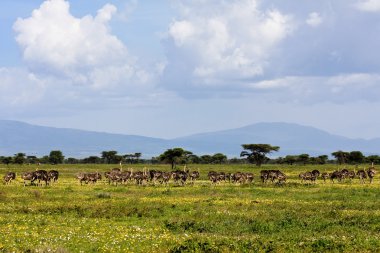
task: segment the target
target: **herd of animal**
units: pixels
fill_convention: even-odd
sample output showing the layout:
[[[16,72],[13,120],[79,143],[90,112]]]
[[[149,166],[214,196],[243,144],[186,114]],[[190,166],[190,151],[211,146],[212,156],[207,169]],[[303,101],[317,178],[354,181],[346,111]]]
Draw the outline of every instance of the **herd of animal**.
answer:
[[[169,172],[157,170],[148,170],[144,168],[142,171],[133,171],[133,169],[125,171],[123,171],[119,168],[115,168],[111,170],[104,173],[104,177],[109,184],[125,184],[129,182],[134,182],[138,185],[141,185],[149,183],[154,184],[152,185],[161,184],[168,185],[171,178],[176,184],[185,185],[186,182],[194,183],[200,176],[199,171],[177,170]],[[95,173],[78,173],[76,177],[81,185],[84,183],[94,183],[102,179],[102,175],[97,172]]]
[[[104,180],[110,184],[125,184],[133,182],[139,185],[143,185],[150,184],[154,185],[159,184],[167,186],[171,180],[178,185],[192,184],[200,178],[200,171],[178,170],[172,171],[148,170],[144,168],[142,171],[133,171],[133,169],[124,171],[118,167],[104,173]],[[362,169],[355,171],[351,171],[347,169],[337,170],[330,173],[325,172],[321,173],[317,170],[310,171],[299,174],[301,183],[315,183],[320,176],[326,182],[329,178],[333,184],[335,179],[339,182],[343,182],[347,180],[351,181],[357,177],[362,184],[368,179],[371,184],[376,173],[375,167],[371,167],[366,170]],[[254,182],[254,174],[241,172],[231,173],[211,171],[206,174],[210,182],[214,184],[225,182],[240,184],[248,184]],[[30,185],[43,185],[43,181],[46,186],[57,181],[60,173],[56,170],[45,171],[47,170],[37,170],[35,171],[22,173],[21,177],[24,181],[24,187],[29,180]],[[270,183],[282,184],[286,182],[287,176],[279,170],[260,170],[260,179],[263,184]],[[103,179],[102,174],[95,172],[81,172],[74,175],[80,184],[93,184]],[[5,184],[9,184],[16,179],[16,172],[8,172],[3,178]]]
[[[42,185],[44,181],[45,182],[45,186],[49,185],[51,182],[55,182],[57,181],[59,176],[59,172],[56,170],[52,170],[48,171],[44,170],[37,170],[35,171],[22,173],[21,177],[24,181],[24,186],[26,186],[26,182],[29,181],[31,185]],[[14,180],[16,179],[16,173],[14,172],[8,172],[3,178],[5,184],[9,184]]]
[[[319,176],[326,182],[326,180],[330,179],[333,184],[335,179],[339,182],[343,182],[346,180],[352,181],[353,179],[357,177],[359,179],[360,183],[365,183],[366,179],[368,178],[371,184],[376,173],[375,167],[371,167],[366,170],[362,169],[361,169],[357,171],[351,171],[345,168],[341,170],[337,170],[331,173],[324,172],[321,174],[318,170],[314,170],[310,172],[307,172],[299,174],[299,178],[301,179],[301,182],[306,182],[311,181],[309,182],[315,183]]]

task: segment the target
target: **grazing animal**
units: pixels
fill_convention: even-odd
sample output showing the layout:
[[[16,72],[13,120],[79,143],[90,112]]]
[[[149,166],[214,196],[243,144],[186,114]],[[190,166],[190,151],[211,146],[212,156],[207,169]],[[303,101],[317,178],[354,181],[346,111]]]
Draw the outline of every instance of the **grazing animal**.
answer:
[[[111,182],[116,184],[117,187],[118,182],[122,182],[122,179],[120,170],[113,170],[107,174],[107,177],[110,185]]]
[[[162,175],[163,177],[163,173],[162,171],[154,170],[150,170],[149,173],[150,177],[149,180],[154,184],[152,185],[156,185],[156,182],[159,182],[161,185],[163,181]]]
[[[216,184],[218,181],[218,173],[214,171],[210,171],[209,173],[208,171],[208,177],[210,181],[214,184]]]
[[[356,175],[355,171],[348,171],[347,175],[346,173],[346,179],[347,177],[350,181],[351,183],[352,179],[354,179]]]
[[[343,172],[341,171],[335,171],[331,173],[330,174],[330,178],[332,182],[333,183],[334,183],[334,179],[336,179],[339,181],[337,182],[342,182],[345,176]]]
[[[50,181],[52,180],[54,183],[57,182],[59,176],[59,172],[56,170],[51,170],[47,172],[49,180]]]
[[[359,177],[360,183],[363,183],[361,184],[365,183],[365,179],[367,178],[367,174],[366,174],[365,170],[361,169],[362,170],[357,171],[356,175]]]
[[[175,170],[177,171],[172,172],[172,177],[175,183],[180,184],[178,185],[184,186],[188,177],[188,173],[185,171],[179,170]]]
[[[89,182],[93,183],[93,184],[97,182],[97,181],[102,179],[102,177],[100,173],[96,172],[97,173],[87,173],[87,183],[89,183]]]
[[[26,182],[29,181],[30,181],[30,185],[33,185],[35,180],[37,179],[36,174],[36,172],[34,171],[32,172],[24,172],[21,176],[21,177],[24,181],[24,186],[26,186]]]
[[[162,175],[162,181],[165,185],[166,187],[169,183],[169,181],[172,176],[172,173],[170,172],[163,172]]]
[[[192,183],[193,185],[194,183],[194,182],[200,178],[200,174],[199,171],[191,171],[193,172],[189,173],[189,178]]]
[[[76,177],[79,181],[80,185],[84,184],[82,183],[85,182],[87,184],[88,183],[87,176],[88,173],[85,173],[81,172],[77,174],[76,173]]]
[[[254,181],[254,177],[253,173],[246,173],[246,182],[248,183],[252,183]]]
[[[269,178],[269,171],[267,170],[261,170],[260,172],[260,176],[262,183],[266,183]]]
[[[45,183],[45,185],[46,187],[49,183],[49,179],[48,172],[45,170],[36,170],[35,173],[36,180],[38,180],[38,181],[37,185],[41,185],[42,186],[41,180],[42,181],[46,182]]]
[[[7,172],[7,173],[3,178],[5,184],[10,184],[12,180],[16,179],[16,173],[14,172]]]
[[[367,173],[369,180],[370,178],[370,183],[374,182],[373,181],[373,179],[376,173],[376,169],[375,171],[374,167],[370,167],[369,169],[368,167]]]
[[[133,178],[136,182],[139,185],[143,185],[141,184],[145,183],[143,182],[148,180],[148,176],[146,172],[147,171],[138,171],[133,173]]]
[[[287,182],[286,181],[286,175],[282,172],[279,170],[269,170],[269,173],[268,178],[272,181],[270,182],[275,182],[277,179],[277,183],[280,184]]]
[[[329,177],[329,173],[325,172],[324,173],[323,172],[321,176],[325,183],[326,183],[326,179],[330,178]]]
[[[311,172],[307,172],[299,174],[299,176],[301,180],[301,182],[309,181],[312,182],[316,183],[317,178],[319,177],[320,173],[318,170],[314,170]]]

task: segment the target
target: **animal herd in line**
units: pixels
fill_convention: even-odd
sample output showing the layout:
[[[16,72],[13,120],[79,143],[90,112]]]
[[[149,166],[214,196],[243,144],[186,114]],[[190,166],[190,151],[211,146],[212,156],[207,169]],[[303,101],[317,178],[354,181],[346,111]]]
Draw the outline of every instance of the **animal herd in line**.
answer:
[[[187,184],[193,185],[200,177],[200,171],[188,171],[185,166],[184,170],[167,171],[153,170],[148,170],[145,168],[141,171],[133,171],[133,169],[124,171],[118,167],[104,173],[104,178],[99,172],[91,172],[87,173],[81,172],[76,174],[75,178],[79,181],[80,185],[87,184],[94,184],[103,179],[110,184],[116,185],[121,184],[135,183],[138,185],[156,185],[158,184],[168,186],[171,179],[177,185],[183,186]],[[321,173],[317,170],[306,172],[299,174],[300,183],[315,183],[320,176],[325,183],[329,178],[333,184],[335,180],[339,182],[352,181],[356,176],[363,185],[368,178],[371,184],[376,173],[376,169],[372,166],[366,170],[362,169],[355,171],[351,171],[346,168],[329,173],[325,172]],[[211,183],[215,185],[224,182],[239,184],[249,184],[254,182],[254,174],[241,172],[231,173],[210,171],[207,175]],[[58,181],[59,173],[57,170],[37,170],[35,171],[22,173],[21,177],[24,181],[24,187],[29,180],[30,185],[42,186],[44,182],[46,186]],[[282,184],[286,182],[287,176],[279,170],[260,170],[260,179],[263,184],[269,183]],[[16,172],[8,172],[3,178],[4,184],[9,184],[16,179]]]

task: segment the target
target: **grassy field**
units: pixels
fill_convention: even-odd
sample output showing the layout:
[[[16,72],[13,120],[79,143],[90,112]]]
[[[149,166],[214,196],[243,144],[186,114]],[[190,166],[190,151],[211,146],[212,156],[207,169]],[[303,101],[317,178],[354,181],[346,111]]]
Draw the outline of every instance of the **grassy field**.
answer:
[[[20,167],[0,168],[0,175],[4,175],[9,170],[18,172],[17,180],[10,185],[0,185],[0,252],[326,252],[380,252],[380,183],[377,175],[373,184],[360,184],[356,178],[353,182],[334,183],[301,184],[297,177],[300,172],[317,168],[322,172],[341,168],[335,165],[313,166],[263,166],[267,169],[279,168],[290,177],[284,186],[269,184],[264,186],[258,179],[260,168],[247,165],[204,165],[199,167],[203,178],[193,186],[177,187],[172,184],[168,187],[160,186],[139,186],[132,184],[118,187],[102,182],[92,185],[80,186],[74,177],[75,173],[82,171],[94,171],[103,172],[113,167],[105,165],[62,165],[55,167],[40,167],[45,170],[56,169],[61,173],[58,183],[49,187],[24,186],[20,178],[21,172],[35,170],[34,166],[25,165]],[[256,178],[254,184],[246,185],[225,184],[213,185],[205,179],[209,170],[254,172]],[[147,166],[155,169],[169,170],[168,166]],[[143,165],[137,165],[135,169],[141,169]]]

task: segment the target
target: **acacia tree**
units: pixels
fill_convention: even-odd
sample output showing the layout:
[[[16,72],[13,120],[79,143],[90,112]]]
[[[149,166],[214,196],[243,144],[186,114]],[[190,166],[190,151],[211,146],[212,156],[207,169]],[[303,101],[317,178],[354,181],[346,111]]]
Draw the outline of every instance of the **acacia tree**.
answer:
[[[172,170],[175,169],[177,163],[181,161],[182,161],[186,162],[187,158],[191,155],[192,155],[192,152],[184,150],[185,149],[179,148],[172,148],[174,149],[169,149],[159,156],[159,160],[161,161],[170,163],[171,165]]]
[[[257,167],[258,166],[261,166],[263,162],[268,158],[265,156],[273,151],[277,151],[281,148],[277,146],[272,146],[268,144],[242,144],[242,146],[244,150],[241,152],[240,157],[247,157],[247,160],[251,163],[255,163]]]

